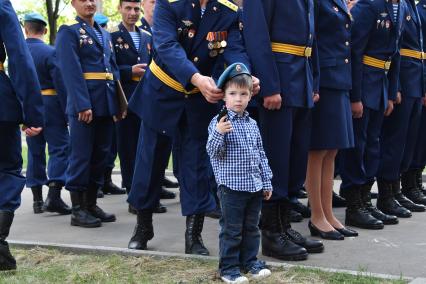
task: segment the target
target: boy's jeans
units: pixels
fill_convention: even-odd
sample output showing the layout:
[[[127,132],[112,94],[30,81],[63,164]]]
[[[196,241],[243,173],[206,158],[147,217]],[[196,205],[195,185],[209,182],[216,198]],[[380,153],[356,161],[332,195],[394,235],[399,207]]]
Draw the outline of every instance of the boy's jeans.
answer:
[[[226,187],[221,185],[218,190],[222,213],[220,220],[221,231],[219,237],[219,251],[220,255],[219,268],[221,275],[232,275],[240,272],[240,268],[247,271],[257,264],[257,254],[259,250],[260,243],[259,220],[262,203],[263,195],[262,191],[256,192],[255,193],[234,191]]]

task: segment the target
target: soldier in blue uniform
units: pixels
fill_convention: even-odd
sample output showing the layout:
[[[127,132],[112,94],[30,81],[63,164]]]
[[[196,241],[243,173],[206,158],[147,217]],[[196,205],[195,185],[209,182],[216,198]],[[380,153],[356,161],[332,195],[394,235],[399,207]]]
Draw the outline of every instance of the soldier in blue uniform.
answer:
[[[14,217],[14,212],[20,205],[21,200],[20,196],[25,184],[25,179],[22,175],[21,136],[19,125],[24,124],[23,129],[27,136],[37,136],[42,130],[43,122],[41,93],[34,64],[27,46],[16,14],[9,0],[0,0],[0,117],[0,131],[1,135],[0,144],[0,270],[7,270],[16,269],[16,262],[11,254],[6,240],[8,236]],[[7,55],[9,59],[9,77],[5,71],[4,63]]]
[[[114,80],[119,80],[119,72],[115,61],[115,57],[110,35],[95,22],[93,18],[96,11],[96,0],[72,0],[71,3],[77,13],[76,21],[70,25],[63,25],[59,30],[56,43],[57,57],[67,92],[67,112],[70,130],[70,157],[66,175],[66,187],[71,193],[72,210],[71,219],[71,225],[86,227],[100,227],[102,222],[114,222],[117,218],[112,214],[106,213],[96,205],[97,197],[97,188],[103,184],[103,178],[112,141],[113,121],[112,117],[119,114],[116,92],[116,84]]]
[[[66,96],[64,88],[56,62],[56,57],[54,48],[44,43],[43,38],[47,31],[46,27],[48,22],[38,13],[31,13],[24,16],[24,27],[27,38],[26,40],[37,70],[38,77],[41,88],[41,94],[44,107],[44,128],[41,134],[34,137],[27,137],[28,151],[27,182],[27,187],[31,188],[33,195],[33,207],[34,213],[51,212],[56,212],[62,214],[71,214],[71,208],[66,205],[60,196],[61,190],[65,183],[65,173],[68,163],[68,150],[69,136],[65,112],[66,100]],[[48,184],[49,192],[43,207],[42,186]],[[46,143],[48,144],[48,151],[49,155],[47,177],[46,174],[46,157],[45,153]]]
[[[253,72],[261,81],[261,97],[259,111],[259,122],[266,154],[273,172],[272,184],[274,189],[274,195],[271,200],[263,203],[261,223],[262,237],[262,254],[285,260],[305,260],[308,256],[308,252],[322,252],[324,247],[321,241],[307,239],[291,228],[289,217],[291,206],[290,199],[296,197],[305,180],[309,142],[310,110],[318,96],[318,89],[317,74],[313,74],[316,63],[316,52],[314,22],[314,4],[312,0],[283,1],[279,0],[254,0],[244,2],[243,16],[243,28],[247,51],[253,66]]]
[[[214,199],[210,192],[208,159],[206,151],[207,133],[208,124],[217,111],[216,103],[224,96],[210,76],[219,55],[229,64],[237,61],[248,65],[248,58],[245,52],[238,22],[239,16],[238,6],[227,0],[190,1],[157,0],[154,15],[153,35],[154,47],[153,58],[144,76],[143,84],[139,84],[130,102],[132,109],[142,118],[135,173],[141,176],[137,184],[134,179],[128,202],[138,210],[137,225],[128,247],[134,249],[146,249],[148,241],[153,238],[152,213],[160,196],[160,184],[164,171],[163,164],[168,158],[169,153],[162,151],[176,132],[179,138],[179,177],[182,214],[186,216],[185,253],[206,255],[210,253],[203,244],[201,235],[205,213],[215,209]]]
[[[384,224],[395,224],[399,221],[394,215],[406,215],[411,213],[397,204],[393,198],[390,187],[386,187],[380,180],[378,184],[382,200],[388,200],[397,210],[387,211],[388,215],[379,210],[389,207],[378,204],[379,209],[371,205],[370,191],[374,183],[378,168],[380,152],[379,139],[384,116],[388,116],[392,113],[397,93],[400,57],[398,52],[406,9],[405,1],[369,0],[359,0],[351,10],[354,21],[352,29],[352,90],[350,94],[354,130],[355,148],[341,151],[339,168],[342,179],[341,194],[348,202],[345,224],[368,229],[382,229]]]
[[[416,177],[414,171],[408,171],[414,156],[416,143],[419,132],[419,127],[421,119],[423,97],[425,96],[425,83],[423,58],[425,58],[423,51],[423,28],[419,14],[414,0],[406,0],[408,9],[407,13],[404,20],[404,30],[402,36],[402,43],[400,51],[401,57],[398,98],[399,102],[395,107],[394,111],[390,117],[384,120],[381,136],[381,156],[379,170],[377,176],[382,182],[391,184],[393,196],[404,207],[413,212],[422,212],[426,210],[426,197],[416,186]],[[380,194],[378,202],[383,202]]]

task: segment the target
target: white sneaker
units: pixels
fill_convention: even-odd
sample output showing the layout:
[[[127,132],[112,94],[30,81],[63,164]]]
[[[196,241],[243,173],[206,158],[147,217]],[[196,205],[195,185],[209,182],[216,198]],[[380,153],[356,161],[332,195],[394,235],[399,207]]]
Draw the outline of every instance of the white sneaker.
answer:
[[[259,270],[255,269],[254,269],[248,272],[251,277],[255,279],[259,279],[269,277],[271,274],[271,270],[267,269],[268,268],[264,268]]]
[[[239,275],[223,275],[222,277],[221,275],[221,280],[226,283],[232,284],[249,283],[249,281],[247,277]]]

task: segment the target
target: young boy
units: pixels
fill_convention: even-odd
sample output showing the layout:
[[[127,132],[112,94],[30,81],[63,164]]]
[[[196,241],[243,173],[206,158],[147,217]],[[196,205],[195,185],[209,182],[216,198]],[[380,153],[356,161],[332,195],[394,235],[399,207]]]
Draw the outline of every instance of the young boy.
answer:
[[[263,198],[267,200],[272,196],[272,186],[271,182],[272,174],[262,144],[260,133],[255,121],[250,118],[246,108],[251,98],[253,86],[250,73],[245,65],[241,63],[234,63],[226,69],[219,79],[217,87],[223,89],[225,94],[224,99],[227,111],[225,115],[219,115],[213,118],[209,127],[209,136],[207,144],[207,149],[218,186],[218,193],[220,200],[222,215],[220,220],[221,230],[219,237],[220,241],[219,245],[220,253],[219,269],[222,280],[227,283],[247,283],[248,279],[241,275],[240,268],[254,278],[268,277],[272,272],[266,268],[265,263],[257,259],[260,242],[260,235],[258,226],[261,207]]]

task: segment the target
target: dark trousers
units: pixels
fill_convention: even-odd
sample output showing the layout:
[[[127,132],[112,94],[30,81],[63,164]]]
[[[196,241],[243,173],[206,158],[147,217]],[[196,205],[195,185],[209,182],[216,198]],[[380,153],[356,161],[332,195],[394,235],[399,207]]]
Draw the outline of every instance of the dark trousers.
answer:
[[[220,221],[221,230],[219,236],[219,255],[220,253],[219,267],[221,275],[231,275],[240,271],[241,268],[248,270],[257,263],[257,254],[259,250],[260,242],[260,232],[258,227],[263,196],[262,190],[254,193],[248,192],[242,192],[234,191],[224,186],[219,186],[218,193],[220,201],[222,214]]]
[[[399,180],[400,174],[408,170],[413,158],[417,139],[422,107],[421,98],[403,97],[401,105],[396,105],[392,114],[388,117],[384,119],[380,141],[380,162],[377,177],[388,181],[392,181]]]
[[[78,121],[78,118],[74,116],[69,116],[70,136],[70,153],[69,164],[66,173],[66,189],[73,191],[86,191],[90,186],[99,187],[103,185],[104,175],[111,147],[112,132],[114,127],[112,118],[108,117],[95,117],[90,124]]]
[[[410,169],[423,169],[426,165],[426,107],[422,107],[421,116],[418,130],[418,135],[414,152],[414,156],[410,166]]]
[[[344,189],[365,184],[368,182],[374,181],[379,166],[380,156],[380,146],[379,139],[383,121],[384,114],[382,109],[378,111],[365,107],[364,112],[361,118],[353,119],[355,146],[354,148],[341,150],[339,154],[339,169],[342,180],[341,188]]]
[[[9,211],[13,212],[20,206],[21,200],[20,196],[25,184],[25,178],[21,173],[22,168],[21,143],[21,135],[18,123],[8,122],[0,122],[0,131],[1,135],[0,144],[0,211]]]
[[[281,200],[297,196],[299,189],[303,186],[306,175],[308,154],[310,142],[310,109],[290,107],[284,107],[277,111],[266,110],[262,106],[259,110],[259,124],[262,135],[265,152],[268,158],[269,164],[274,175],[272,179],[272,183],[274,191],[271,201]]]

